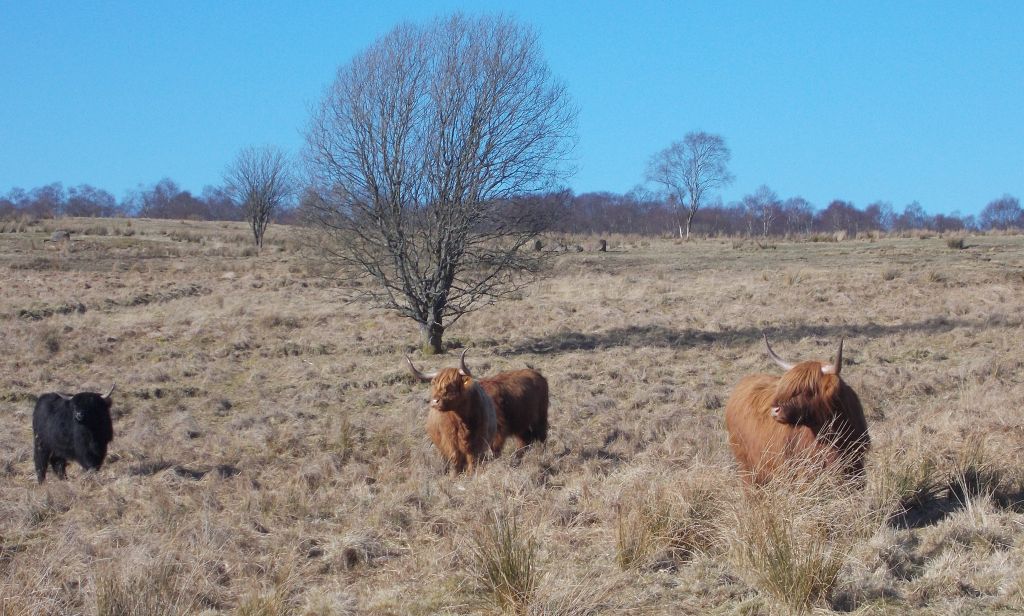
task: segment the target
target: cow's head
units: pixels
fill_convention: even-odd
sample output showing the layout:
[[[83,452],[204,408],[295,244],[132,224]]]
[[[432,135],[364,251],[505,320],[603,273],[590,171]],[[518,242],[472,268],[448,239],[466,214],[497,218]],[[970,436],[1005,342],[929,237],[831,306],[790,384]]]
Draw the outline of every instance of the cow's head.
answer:
[[[465,355],[468,349],[461,354],[459,368],[447,368],[430,373],[424,373],[417,369],[410,358],[406,356],[408,366],[412,374],[421,381],[427,381],[431,382],[432,391],[430,404],[431,408],[441,411],[459,410],[464,406],[466,397],[473,384],[472,375],[465,363]]]
[[[781,423],[792,424],[823,424],[831,418],[838,395],[841,382],[839,377],[842,365],[843,340],[840,341],[834,361],[830,363],[815,361],[807,361],[796,364],[785,361],[773,351],[765,334],[765,342],[769,356],[787,372],[777,381],[770,407],[770,413],[773,419]]]
[[[72,403],[72,418],[78,423],[88,423],[95,418],[109,417],[109,412],[112,402],[111,397],[116,385],[114,383],[105,395],[91,392],[83,392],[70,396],[63,394],[57,394]]]

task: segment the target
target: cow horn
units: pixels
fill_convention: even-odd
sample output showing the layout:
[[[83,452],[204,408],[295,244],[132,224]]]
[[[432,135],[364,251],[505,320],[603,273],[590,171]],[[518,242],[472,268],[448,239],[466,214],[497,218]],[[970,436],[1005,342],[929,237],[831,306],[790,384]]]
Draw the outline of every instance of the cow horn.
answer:
[[[57,392],[57,395],[61,398],[65,400],[71,400],[73,396]]]
[[[102,395],[103,400],[109,400],[115,388],[116,384],[117,383],[112,383],[111,387],[106,394]]]
[[[842,356],[844,340],[841,338],[833,365],[822,366],[822,373],[829,374],[839,375],[842,367]]]
[[[768,340],[767,334],[763,332],[764,339],[768,353],[771,359],[782,368],[787,371],[793,368],[795,364],[787,362],[777,355],[772,348]]]
[[[465,362],[465,356],[469,349],[465,349],[462,353],[460,357],[460,365],[459,369],[460,373],[464,376],[472,376],[471,372],[467,366]]]
[[[417,369],[409,357],[405,355],[411,373],[417,378],[422,381],[432,381],[437,374],[437,372],[426,374]]]

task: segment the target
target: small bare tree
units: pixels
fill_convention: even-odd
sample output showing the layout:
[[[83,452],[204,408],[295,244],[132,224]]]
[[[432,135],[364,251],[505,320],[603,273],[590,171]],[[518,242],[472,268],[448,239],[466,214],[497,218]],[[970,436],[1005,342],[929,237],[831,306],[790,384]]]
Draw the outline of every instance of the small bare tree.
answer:
[[[767,238],[771,232],[772,225],[781,212],[781,204],[776,193],[767,186],[762,184],[753,194],[745,196],[742,201],[742,205],[749,213],[751,219],[761,224],[763,237]]]
[[[425,26],[401,24],[341,68],[313,117],[307,133],[306,160],[315,194],[304,203],[321,254],[338,265],[352,290],[419,323],[427,352],[442,352],[444,329],[471,310],[514,295],[537,270],[542,253],[530,250],[545,222],[540,199],[528,198],[550,187],[565,174],[565,159],[573,144],[576,114],[563,85],[553,78],[541,54],[536,33],[507,18],[454,16]]]
[[[734,178],[727,167],[731,154],[723,139],[719,136],[702,132],[690,132],[682,140],[672,143],[669,147],[653,155],[648,164],[646,179],[662,185],[679,211],[678,222],[680,239],[684,237],[683,219],[685,215],[685,238],[689,239],[692,220],[711,190],[724,186],[732,182]]]
[[[262,250],[265,232],[275,214],[292,199],[296,191],[296,182],[292,173],[286,156],[282,150],[273,146],[248,147],[240,151],[234,162],[230,165],[225,173],[225,182],[228,193],[244,213],[245,220],[250,224],[256,246]]]
[[[814,215],[814,207],[805,199],[798,196],[786,200],[781,207],[781,214],[784,218],[787,231],[794,233],[799,233],[810,234],[813,225]]]

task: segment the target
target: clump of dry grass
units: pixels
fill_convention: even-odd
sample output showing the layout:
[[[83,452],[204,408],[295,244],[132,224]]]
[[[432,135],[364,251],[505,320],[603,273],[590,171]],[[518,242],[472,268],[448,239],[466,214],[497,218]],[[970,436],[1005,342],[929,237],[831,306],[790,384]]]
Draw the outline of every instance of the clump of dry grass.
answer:
[[[720,542],[722,507],[718,494],[710,485],[683,485],[672,491],[662,488],[647,493],[629,494],[616,507],[616,561],[622,569],[643,568],[673,568],[697,556],[711,552]]]
[[[972,432],[958,450],[950,475],[949,489],[951,497],[962,503],[967,503],[971,498],[979,496],[992,497],[1003,485],[1003,470],[995,459],[984,436],[976,432]]]
[[[946,477],[942,474],[937,461],[933,456],[921,450],[899,448],[880,459],[876,458],[875,463],[870,469],[866,490],[867,505],[878,523],[905,517],[913,513],[925,515],[938,504],[946,488]]]
[[[894,280],[900,276],[900,271],[894,268],[887,268],[882,271],[882,279],[886,281],[890,281]]]
[[[493,603],[505,613],[526,614],[533,600],[541,574],[538,561],[537,542],[533,535],[523,527],[520,516],[513,506],[492,508],[486,521],[478,530],[473,550],[475,572],[477,578]]]
[[[302,616],[355,616],[359,613],[356,600],[350,595],[337,591],[316,591],[310,593],[301,612]]]
[[[194,613],[201,606],[191,583],[181,572],[179,566],[164,562],[158,562],[135,568],[101,574],[96,581],[96,616],[176,616]]]
[[[835,473],[826,472],[811,476],[803,469],[795,469],[790,473],[781,474],[766,485],[748,490],[732,509],[733,523],[730,537],[732,562],[736,569],[753,587],[766,596],[779,613],[800,614],[827,606],[840,582],[840,573],[847,557],[858,539],[868,534],[870,519],[861,505],[859,493]]]

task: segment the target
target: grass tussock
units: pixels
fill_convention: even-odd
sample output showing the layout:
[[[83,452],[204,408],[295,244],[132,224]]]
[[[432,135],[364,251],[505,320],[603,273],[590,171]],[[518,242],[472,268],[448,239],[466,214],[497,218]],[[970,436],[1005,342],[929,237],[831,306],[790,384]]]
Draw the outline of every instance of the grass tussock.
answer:
[[[938,462],[933,456],[925,452],[903,449],[898,449],[883,459],[878,461],[869,469],[866,496],[869,507],[879,522],[896,520],[912,514],[925,515],[939,504],[947,484]]]
[[[717,492],[708,485],[680,486],[675,491],[663,488],[643,494],[628,494],[616,508],[616,561],[622,569],[674,569],[698,556],[710,553],[720,544],[723,507]]]
[[[882,271],[881,275],[883,280],[888,281],[892,281],[899,277],[901,273],[898,269],[892,268],[887,268]]]
[[[135,568],[101,574],[96,581],[96,616],[182,616],[195,613],[200,606],[199,597],[195,594],[192,583],[179,567],[172,564],[158,562]]]
[[[966,503],[972,498],[980,496],[991,497],[1004,487],[1004,471],[1000,466],[999,461],[995,459],[984,436],[975,432],[970,434],[958,450],[950,475],[949,489],[951,497],[961,503]]]
[[[486,520],[477,531],[473,552],[476,577],[489,598],[497,608],[506,613],[525,615],[533,601],[541,575],[538,559],[538,545],[535,537],[525,528],[518,512],[512,507],[500,507],[490,510]]]
[[[735,568],[758,592],[765,596],[775,612],[782,614],[802,614],[828,606],[839,584],[843,565],[858,539],[870,534],[870,518],[863,506],[859,491],[832,472],[810,476],[802,469],[780,476],[768,484],[747,490],[733,508],[730,557]]]

